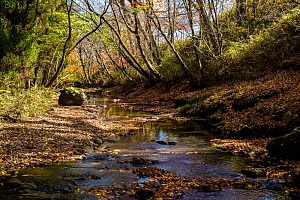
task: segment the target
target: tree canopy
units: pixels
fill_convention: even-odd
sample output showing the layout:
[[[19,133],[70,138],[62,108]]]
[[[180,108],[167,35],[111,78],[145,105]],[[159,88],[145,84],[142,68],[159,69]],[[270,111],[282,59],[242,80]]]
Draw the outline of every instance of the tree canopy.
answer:
[[[227,79],[233,74],[235,78],[241,76],[250,76],[257,72],[258,66],[252,66],[256,61],[246,55],[252,54],[251,48],[266,51],[266,57],[261,56],[261,62],[266,62],[270,52],[277,52],[272,47],[276,41],[268,39],[267,35],[273,36],[288,35],[284,40],[287,53],[283,59],[289,59],[292,53],[299,50],[294,44],[299,44],[299,40],[296,36],[299,32],[299,20],[295,19],[282,23],[282,27],[275,28],[276,24],[280,23],[289,15],[299,16],[299,5],[298,1],[280,0],[273,1],[215,0],[182,0],[178,1],[168,0],[112,0],[108,1],[90,0],[57,0],[53,1],[27,0],[22,1],[12,0],[5,0],[0,2],[0,7],[2,11],[0,15],[0,50],[1,70],[4,74],[14,70],[19,73],[24,86],[35,85],[48,87],[75,84],[108,84],[141,83],[146,82],[153,84],[163,81],[170,81],[186,79],[201,83]]]

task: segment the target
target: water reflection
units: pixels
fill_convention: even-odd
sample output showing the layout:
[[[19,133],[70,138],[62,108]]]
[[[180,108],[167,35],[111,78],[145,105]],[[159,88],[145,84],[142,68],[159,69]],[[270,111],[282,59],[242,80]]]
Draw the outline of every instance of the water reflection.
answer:
[[[127,157],[132,157],[136,156],[148,158],[161,161],[154,166],[156,166],[181,175],[184,176],[196,178],[241,178],[241,175],[237,171],[245,168],[249,165],[250,160],[236,156],[232,156],[227,153],[211,147],[209,143],[211,136],[205,131],[201,130],[199,126],[193,124],[179,123],[172,120],[164,120],[160,122],[148,122],[143,124],[140,130],[138,130],[136,135],[128,137],[123,137],[118,143],[109,143],[108,145],[116,149],[120,149],[120,154]],[[159,144],[157,141],[172,141],[176,142],[176,145]],[[188,134],[190,132],[193,134]]]
[[[159,130],[156,136],[157,138],[157,140],[162,141],[167,141],[167,137],[166,133],[165,133],[161,130]]]

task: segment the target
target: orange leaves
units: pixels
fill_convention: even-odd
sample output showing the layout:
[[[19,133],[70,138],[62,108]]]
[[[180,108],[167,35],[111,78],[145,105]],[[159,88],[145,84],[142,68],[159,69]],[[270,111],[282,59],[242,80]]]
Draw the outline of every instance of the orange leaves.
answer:
[[[267,152],[266,148],[265,150],[266,144],[271,140],[268,138],[266,139],[252,139],[245,140],[247,139],[241,140],[237,140],[227,139],[221,140],[223,139],[217,139],[211,140],[212,144],[212,146],[222,149],[227,150],[234,153],[234,154],[258,158],[258,157],[261,158],[265,156]]]
[[[66,69],[65,68],[66,72],[71,72],[69,73],[80,71],[81,69],[81,65],[80,61],[78,57],[78,54],[74,52],[72,52],[68,55],[67,59],[69,64],[67,68]]]

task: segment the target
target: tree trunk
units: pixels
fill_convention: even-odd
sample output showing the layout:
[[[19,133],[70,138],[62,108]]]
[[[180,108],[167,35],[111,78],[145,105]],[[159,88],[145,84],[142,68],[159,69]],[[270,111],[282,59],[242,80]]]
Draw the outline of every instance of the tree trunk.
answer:
[[[106,46],[104,44],[104,46],[106,53],[110,59],[113,64],[118,68],[129,81],[133,82],[132,78],[131,78],[124,68],[124,67],[121,66],[113,59]],[[123,63],[122,60],[121,62]]]
[[[136,13],[134,14],[135,24],[135,36],[137,41],[138,47],[140,51],[142,58],[144,61],[146,65],[150,72],[150,74],[153,74],[158,80],[158,81],[162,79],[162,77],[160,73],[155,69],[149,61],[145,54],[143,49],[142,44],[141,38],[139,32],[139,27],[141,27],[141,25]]]
[[[242,23],[243,23],[246,12],[245,3],[246,3],[245,1],[247,0],[236,0],[236,13],[237,21],[238,25],[242,25]]]
[[[46,87],[51,87],[54,82],[58,77],[61,72],[61,71],[63,67],[67,52],[67,47],[71,39],[72,35],[71,19],[71,15],[73,0],[71,0],[70,5],[68,4],[69,0],[66,0],[65,2],[66,8],[67,6],[68,20],[68,36],[66,40],[64,45],[61,59],[57,69],[56,70],[55,74],[53,76],[47,84]]]
[[[85,79],[88,84],[91,84],[91,82],[88,75],[87,76],[86,70],[86,66],[82,53],[83,49],[82,51],[82,47],[79,47],[79,57],[81,64],[83,72]]]
[[[158,65],[162,64],[161,63],[161,57],[157,44],[153,35],[153,33],[151,25],[151,21],[147,16],[146,21],[146,31],[147,35],[149,38],[149,49],[152,55],[154,62]],[[150,14],[149,12],[148,15]]]
[[[153,20],[153,22],[160,32],[170,47],[172,51],[177,59],[181,67],[181,68],[185,74],[189,77],[192,77],[190,72],[189,71],[189,70],[181,57],[179,53],[174,46],[162,29],[158,16],[156,15],[154,11],[153,10],[153,14],[156,19],[157,20]]]
[[[123,56],[126,56],[124,57],[128,62],[132,63],[132,67],[135,69],[142,75],[152,84],[156,82],[156,81],[148,72],[143,69],[141,65],[135,57],[129,50],[126,46],[122,39],[120,35],[114,27],[103,17],[102,18],[102,19],[110,28],[115,34],[117,37],[121,46],[124,50],[124,51],[125,52],[121,51]],[[127,57],[126,55],[127,53]]]
[[[197,42],[194,27],[194,23],[192,9],[191,1],[189,0],[184,0],[184,4],[187,12],[188,22],[189,20],[189,25],[191,30],[192,38],[193,48],[196,58],[197,63],[197,67],[199,70],[202,77],[203,78],[204,78],[204,74],[202,64],[200,57],[199,52],[197,48]]]
[[[109,71],[105,63],[102,58],[97,49],[95,49],[97,63],[102,67],[110,79],[113,80],[114,78],[109,72]]]

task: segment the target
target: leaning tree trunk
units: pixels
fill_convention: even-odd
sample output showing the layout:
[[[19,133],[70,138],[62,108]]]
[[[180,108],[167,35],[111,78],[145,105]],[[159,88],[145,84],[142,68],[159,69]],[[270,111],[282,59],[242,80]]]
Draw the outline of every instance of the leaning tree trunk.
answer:
[[[156,80],[146,71],[143,68],[139,62],[126,46],[121,37],[121,36],[113,26],[103,17],[102,18],[102,19],[109,27],[114,33],[117,37],[121,46],[119,47],[122,53],[122,54],[127,61],[133,65],[131,66],[135,69],[143,76],[152,84],[156,82]],[[122,47],[123,50],[121,50]]]
[[[65,4],[67,8],[68,20],[68,35],[63,47],[62,56],[57,69],[56,70],[55,74],[53,76],[47,84],[46,87],[50,87],[58,77],[62,70],[66,56],[67,52],[67,47],[72,37],[71,17],[71,13],[72,9],[73,0],[71,0],[70,5],[68,5],[69,0],[66,0],[65,3]]]
[[[193,77],[190,72],[180,55],[179,53],[174,46],[162,29],[160,22],[157,15],[156,15],[154,11],[153,10],[153,14],[156,19],[157,20],[153,20],[154,25],[158,28],[159,32],[161,33],[163,37],[166,41],[169,46],[177,59],[179,63],[181,68],[185,74],[189,77]]]

